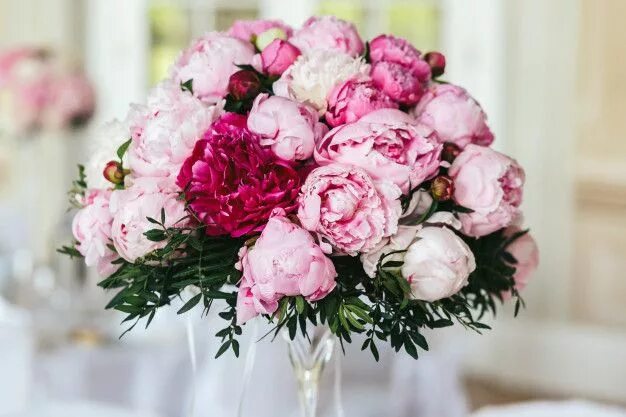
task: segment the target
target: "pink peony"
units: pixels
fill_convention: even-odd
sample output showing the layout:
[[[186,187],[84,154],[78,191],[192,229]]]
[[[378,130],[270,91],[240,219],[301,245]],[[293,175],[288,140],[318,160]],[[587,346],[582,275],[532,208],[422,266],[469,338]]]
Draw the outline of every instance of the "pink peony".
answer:
[[[237,302],[237,323],[241,324],[259,314],[272,314],[278,309],[278,301],[283,297],[301,295],[311,302],[318,301],[330,293],[336,286],[335,279],[337,275],[333,264],[316,243],[309,232],[294,224],[285,216],[285,212],[279,209],[273,213],[261,235],[252,248],[242,250],[240,263],[243,274]]]
[[[128,164],[133,178],[142,177],[169,177],[174,182],[182,164],[191,153],[197,140],[201,138],[219,113],[219,109],[215,106],[208,107],[189,93],[183,90],[176,83],[165,81],[158,85],[149,96],[146,106],[135,106],[128,117],[132,138],[132,142],[128,150]]]
[[[192,79],[193,93],[207,103],[216,103],[227,95],[229,77],[240,69],[235,65],[250,64],[254,55],[254,48],[251,43],[243,41],[238,38],[215,32],[211,32],[193,42],[191,46],[181,54],[175,63],[170,74],[176,83],[185,83]]]
[[[258,20],[236,20],[228,31],[228,35],[232,36],[247,42],[251,42],[253,38],[271,29],[277,29],[283,31],[287,36],[291,36],[293,29],[280,20],[272,20],[260,19]]]
[[[319,165],[339,163],[357,166],[367,172],[376,181],[390,181],[399,187],[403,193],[407,193],[427,179],[431,178],[439,170],[441,146],[434,137],[432,130],[422,125],[416,125],[414,119],[402,111],[394,109],[381,109],[370,113],[354,123],[340,126],[330,131],[316,147],[315,158]]]
[[[376,88],[371,79],[353,78],[336,85],[329,95],[328,100],[328,108],[325,117],[328,124],[334,127],[344,124],[353,122],[375,110],[386,108],[396,108],[399,106],[383,92]]]
[[[346,21],[337,18],[333,16],[325,16],[321,17],[312,17],[307,20],[300,29],[296,30],[292,37],[288,40],[306,54],[313,50],[331,50],[345,53],[355,57],[361,54],[364,49],[364,45],[354,25]]]
[[[73,235],[77,242],[76,248],[85,258],[86,265],[96,267],[98,273],[102,276],[108,276],[115,272],[116,268],[111,262],[118,258],[117,254],[107,246],[111,243],[111,228],[113,220],[109,208],[109,201],[112,191],[96,190],[87,191],[84,207],[77,212],[72,223],[72,229]]]
[[[270,150],[262,148],[259,143],[261,138],[249,131],[246,126],[246,117],[238,114],[226,113],[214,123],[202,140],[198,141],[191,155],[184,163],[178,176],[177,183],[184,190],[190,207],[200,220],[207,225],[207,235],[220,235],[229,234],[235,238],[262,229],[274,208],[282,208],[289,212],[295,210],[297,203],[295,202],[301,183],[299,175],[288,162],[278,160]]]
[[[407,40],[388,35],[380,35],[370,42],[370,59],[372,63],[371,76],[375,84],[392,98],[402,104],[411,105],[417,103],[423,94],[426,85],[431,79],[431,69],[418,50],[413,47]]]
[[[506,250],[516,259],[517,263],[513,265],[516,269],[514,276],[516,290],[521,291],[526,287],[531,276],[535,271],[539,263],[539,251],[536,242],[528,232],[520,236],[507,246]],[[515,226],[511,226],[505,230],[505,236],[511,236],[521,231],[520,227]]]
[[[372,65],[371,72],[371,77],[376,85],[390,97],[400,103],[406,105],[412,105],[418,102],[424,92],[425,84],[430,76],[421,76],[411,72],[407,68],[395,63],[382,61]]]
[[[401,269],[402,274],[408,281],[411,287],[411,298],[431,302],[454,295],[467,284],[470,273],[476,269],[475,257],[465,242],[451,230],[444,226],[428,226],[417,231],[414,241],[408,248],[403,258],[404,263]]]
[[[260,145],[265,146],[270,146],[273,152],[280,158],[288,161],[309,159],[312,155],[315,144],[327,133],[328,129],[323,123],[319,122],[317,112],[309,106],[282,97],[260,94],[255,100],[248,117],[247,124],[248,129],[260,137]]]
[[[463,213],[459,214],[464,233],[470,236],[478,237],[489,234],[497,230],[510,225],[520,212],[519,207],[522,201],[522,194],[525,177],[523,169],[518,165],[516,161],[496,151],[486,147],[470,144],[458,155],[449,170],[449,175],[454,181],[454,198],[459,205],[474,210],[470,213]]]
[[[256,55],[260,60],[260,70],[268,75],[279,76],[289,68],[301,54],[300,50],[289,42],[280,39],[276,39],[261,51],[261,55]]]
[[[95,93],[89,81],[81,74],[71,74],[58,78],[54,83],[50,85],[50,102],[44,115],[45,124],[55,128],[59,128],[85,124],[91,117],[95,109]]]
[[[304,228],[318,234],[323,250],[329,254],[334,247],[341,251],[352,255],[372,249],[385,237],[395,233],[401,210],[399,198],[401,194],[399,188],[389,182],[381,183],[377,187],[367,173],[360,168],[337,164],[330,164],[313,170],[306,179],[299,200],[298,216]]]
[[[126,260],[131,262],[157,249],[164,247],[166,242],[155,242],[148,240],[144,233],[156,227],[148,221],[147,217],[159,219],[162,208],[165,212],[165,227],[183,227],[187,222],[184,202],[179,200],[177,190],[172,187],[169,181],[157,178],[141,178],[134,181],[133,185],[126,189],[113,192],[110,199],[110,208],[113,218],[111,236],[114,245],[119,255]]]
[[[494,137],[487,124],[487,116],[479,105],[463,88],[449,84],[439,84],[435,83],[427,91],[415,108],[414,114],[419,121],[431,127],[437,132],[440,141],[453,143],[462,148],[471,143],[483,146],[488,146],[493,142]]]

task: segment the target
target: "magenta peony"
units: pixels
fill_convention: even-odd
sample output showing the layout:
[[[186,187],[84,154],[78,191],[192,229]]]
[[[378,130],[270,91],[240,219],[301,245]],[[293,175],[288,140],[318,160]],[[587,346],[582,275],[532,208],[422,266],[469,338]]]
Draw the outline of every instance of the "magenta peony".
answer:
[[[191,80],[194,94],[208,104],[216,103],[226,95],[230,76],[240,69],[235,65],[250,64],[254,55],[254,48],[252,44],[231,36],[215,32],[211,32],[198,39],[186,50],[179,56],[171,71],[171,77],[178,83],[185,83]]]
[[[317,301],[323,298],[335,288],[336,271],[332,262],[322,251],[309,232],[294,224],[286,217],[284,210],[278,209],[273,213],[261,235],[252,247],[241,252],[240,266],[243,274],[237,302],[237,322],[241,324],[259,314],[273,314],[278,307],[278,302],[282,297],[301,295],[311,302]]]
[[[263,33],[273,29],[277,29],[283,32],[287,36],[291,36],[293,29],[280,20],[272,20],[260,19],[258,20],[236,20],[228,31],[227,33],[232,36],[247,42],[251,42],[256,37]]]
[[[394,109],[381,109],[368,114],[355,123],[340,126],[330,131],[316,147],[315,158],[319,165],[326,165],[334,162],[356,166],[364,170],[376,181],[392,181],[405,194],[437,173],[440,163],[441,146],[433,136],[433,131],[425,126],[415,124],[414,119],[402,111]]]
[[[463,232],[470,236],[478,237],[489,234],[497,230],[510,225],[520,213],[519,207],[522,201],[523,186],[525,178],[523,169],[518,165],[516,161],[496,151],[486,147],[470,144],[459,155],[454,161],[449,170],[449,175],[454,181],[454,198],[459,205],[474,210],[470,213],[459,213],[460,219],[463,224]]]
[[[184,163],[178,176],[177,183],[185,192],[190,208],[207,227],[207,235],[220,235],[229,234],[235,238],[262,229],[274,208],[282,208],[289,212],[295,210],[297,203],[295,202],[301,183],[299,175],[289,163],[276,158],[270,149],[263,149],[259,143],[261,138],[249,131],[246,126],[246,117],[238,114],[226,113],[213,124],[202,140],[198,141],[191,155]]]
[[[146,106],[135,106],[128,117],[132,138],[132,142],[128,150],[128,164],[133,178],[144,177],[169,177],[173,184],[183,162],[191,153],[196,142],[210,126],[221,110],[216,106],[207,107],[188,92],[181,90],[180,86],[170,81],[165,81],[155,87],[148,99]]]
[[[113,218],[111,236],[114,245],[119,255],[127,261],[132,262],[156,249],[162,248],[167,242],[155,242],[148,240],[144,233],[156,227],[148,221],[147,217],[158,219],[162,209],[165,211],[166,227],[184,227],[188,222],[184,204],[178,197],[178,192],[167,179],[155,178],[140,178],[135,180],[129,188],[112,192],[110,203],[110,208]]]
[[[307,20],[300,29],[296,30],[289,41],[300,49],[303,53],[307,54],[313,50],[331,50],[348,54],[355,57],[361,54],[364,49],[364,45],[354,25],[346,21],[337,18],[333,16],[325,16],[321,17],[312,17]]]
[[[107,246],[111,243],[111,228],[113,220],[109,208],[109,200],[111,195],[111,191],[95,190],[89,190],[86,194],[83,208],[78,211],[73,219],[72,226],[73,235],[77,242],[76,248],[85,258],[85,262],[87,266],[95,266],[99,275],[104,276],[110,275],[116,270],[116,266],[110,262],[118,258],[117,254]]]
[[[434,129],[437,133],[440,141],[453,143],[462,148],[471,143],[483,146],[489,146],[495,138],[487,124],[487,117],[480,106],[463,88],[449,84],[439,84],[435,83],[427,91],[415,108],[414,114],[418,120]]]
[[[248,117],[247,124],[248,129],[260,137],[260,145],[265,146],[270,146],[273,152],[280,158],[287,161],[304,160],[311,157],[316,143],[327,133],[328,129],[323,123],[319,122],[317,113],[312,107],[282,97],[260,94],[255,100]]]
[[[269,75],[275,76],[279,76],[289,68],[301,54],[300,50],[292,44],[286,41],[280,39],[276,39],[262,50],[261,54],[256,56],[260,57],[260,63],[261,71]]]
[[[366,172],[360,168],[333,163],[313,170],[306,179],[299,200],[298,216],[304,228],[318,234],[321,245],[325,252],[330,253],[333,247],[340,251],[352,255],[372,249],[385,237],[395,233],[401,210],[399,198],[401,194],[400,189],[392,183],[384,182],[376,185]]]
[[[418,102],[424,92],[425,87],[431,77],[431,70],[429,65],[422,57],[420,52],[404,39],[388,35],[381,35],[370,41],[370,59],[372,63],[371,76],[375,84],[392,98],[402,104],[407,105],[412,105]]]
[[[375,86],[372,80],[367,78],[357,77],[345,81],[335,86],[328,96],[328,108],[325,116],[327,123],[333,127],[356,121],[363,116],[375,110],[386,108],[397,108],[398,106],[393,100]]]

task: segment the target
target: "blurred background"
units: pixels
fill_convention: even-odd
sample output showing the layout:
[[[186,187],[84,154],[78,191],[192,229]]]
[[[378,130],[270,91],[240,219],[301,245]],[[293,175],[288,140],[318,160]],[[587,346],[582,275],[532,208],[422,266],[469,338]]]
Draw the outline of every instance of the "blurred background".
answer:
[[[77,264],[56,256],[55,248],[71,240],[65,193],[75,176],[75,164],[93,149],[99,125],[114,118],[124,119],[129,103],[142,101],[150,87],[165,76],[172,61],[191,39],[207,31],[227,29],[235,19],[279,18],[298,26],[311,14],[332,14],[355,22],[364,39],[385,32],[408,38],[422,51],[439,50],[447,56],[446,80],[466,87],[486,109],[498,149],[514,156],[526,168],[525,215],[541,250],[541,266],[524,295],[528,309],[515,321],[510,310],[501,311],[494,330],[480,336],[456,332],[444,335],[417,365],[391,358],[376,368],[367,357],[356,354],[344,362],[346,400],[361,398],[379,384],[372,379],[369,387],[351,388],[350,375],[363,382],[361,367],[374,366],[366,379],[388,371],[387,387],[409,378],[412,389],[403,391],[418,399],[396,415],[436,417],[461,416],[485,406],[533,401],[578,399],[605,405],[626,406],[626,136],[626,28],[626,3],[622,0],[387,0],[169,0],[0,0],[0,51],[18,48],[45,50],[59,72],[82,73],[91,81],[95,111],[65,124],[38,123],[21,130],[10,126],[16,115],[0,115],[6,126],[0,133],[0,292],[11,304],[0,304],[0,415],[47,404],[87,402],[161,416],[190,415],[185,411],[197,391],[199,415],[235,415],[209,404],[207,391],[216,392],[215,376],[240,372],[242,360],[210,365],[211,352],[201,352],[211,341],[210,321],[176,320],[165,313],[153,330],[136,329],[131,337],[117,341],[119,318],[99,312],[107,300],[95,286],[97,279]],[[196,329],[195,339],[207,367],[193,375],[188,356],[186,325]],[[260,346],[260,353],[286,363],[286,357],[272,354],[279,346]],[[391,390],[381,401],[406,402]],[[224,395],[238,402],[238,382]],[[398,375],[397,367],[411,368],[411,376]],[[268,399],[261,393],[250,392],[250,398]],[[431,403],[457,403],[437,408]]]

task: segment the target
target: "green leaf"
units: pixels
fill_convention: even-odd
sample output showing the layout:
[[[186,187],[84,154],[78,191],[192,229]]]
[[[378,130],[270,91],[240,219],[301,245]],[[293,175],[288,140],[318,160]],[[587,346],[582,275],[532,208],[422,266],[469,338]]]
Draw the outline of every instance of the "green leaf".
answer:
[[[228,350],[232,342],[232,340],[227,340],[227,341],[223,343],[217,352],[215,356],[216,360],[218,358]]]
[[[122,160],[130,145],[132,141],[132,139],[129,139],[121,145],[117,150],[117,155],[120,161]]]
[[[185,82],[181,82],[180,86],[182,91],[187,91],[193,94],[193,79],[190,79]]]
[[[197,305],[201,299],[202,295],[202,293],[201,293],[194,296],[190,299],[178,310],[177,314],[182,314],[188,311]]]
[[[296,309],[299,314],[301,314],[304,312],[305,306],[305,302],[303,297],[301,296],[297,296],[296,298],[295,296]]]

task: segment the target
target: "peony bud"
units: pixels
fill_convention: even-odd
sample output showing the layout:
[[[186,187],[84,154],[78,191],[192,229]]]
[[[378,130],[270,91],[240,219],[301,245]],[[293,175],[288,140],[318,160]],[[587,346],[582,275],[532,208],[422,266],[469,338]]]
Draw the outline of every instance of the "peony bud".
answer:
[[[253,42],[259,51],[263,51],[266,47],[276,39],[285,40],[287,39],[287,33],[282,28],[274,27],[263,32],[257,35]]]
[[[103,175],[106,180],[114,184],[122,184],[124,180],[125,173],[122,166],[120,162],[114,161],[109,161],[106,165],[103,171]]]
[[[439,201],[446,201],[452,198],[454,191],[454,182],[450,177],[443,175],[437,177],[432,181],[431,186],[431,194],[433,198]]]
[[[261,82],[258,76],[253,71],[245,70],[240,70],[231,75],[229,80],[228,89],[229,93],[237,100],[243,100],[252,98],[259,93],[261,86]]]
[[[444,161],[451,163],[454,161],[461,151],[460,147],[454,143],[450,142],[444,142],[441,156]]]
[[[439,52],[429,52],[423,57],[427,62],[431,68],[432,77],[435,78],[440,76],[444,73],[446,64],[446,60],[444,55]]]
[[[289,42],[279,39],[274,39],[261,53],[261,59],[263,72],[272,75],[280,76],[301,54],[300,50]]]

